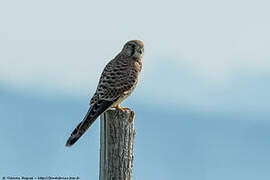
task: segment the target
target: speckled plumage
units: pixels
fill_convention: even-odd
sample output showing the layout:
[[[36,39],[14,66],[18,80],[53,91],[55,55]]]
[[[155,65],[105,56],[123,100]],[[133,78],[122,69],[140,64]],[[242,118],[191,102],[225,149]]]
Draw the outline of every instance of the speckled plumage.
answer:
[[[138,77],[142,67],[142,58],[144,49],[144,45],[142,41],[137,40],[133,40],[126,43],[123,48],[121,52],[112,60],[107,64],[102,73],[95,93],[91,99],[90,103],[90,107],[85,117],[82,122],[80,122],[76,128],[72,133],[65,146],[70,146],[74,144],[91,125],[97,118],[100,115],[108,109],[112,107],[120,108],[120,104],[124,99],[130,95],[136,86],[138,81]]]

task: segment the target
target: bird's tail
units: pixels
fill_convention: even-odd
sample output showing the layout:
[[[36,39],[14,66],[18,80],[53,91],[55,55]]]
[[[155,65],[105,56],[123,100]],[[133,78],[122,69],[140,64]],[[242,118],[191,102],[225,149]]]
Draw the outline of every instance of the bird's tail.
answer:
[[[73,145],[86,131],[93,123],[97,118],[100,115],[110,107],[113,103],[113,101],[99,100],[101,101],[99,101],[91,106],[88,111],[86,115],[83,120],[84,121],[81,121],[73,131],[70,136],[66,143],[66,146],[69,147]]]

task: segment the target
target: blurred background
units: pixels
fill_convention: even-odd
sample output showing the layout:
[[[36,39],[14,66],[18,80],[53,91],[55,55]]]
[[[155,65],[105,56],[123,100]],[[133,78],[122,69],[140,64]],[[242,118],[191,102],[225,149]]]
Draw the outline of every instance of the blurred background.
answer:
[[[217,1],[211,0],[169,1],[85,1],[53,0],[41,1],[0,1],[0,163],[0,176],[78,176],[82,179],[98,179],[99,162],[99,119],[72,148],[65,148],[65,143],[72,130],[84,116],[89,106],[89,101],[95,90],[101,73],[106,63],[117,55],[126,41],[140,38],[145,44],[145,53],[142,71],[136,91],[122,104],[136,111],[135,127],[136,131],[133,180],[153,180],[175,179],[196,180],[255,180],[270,180],[270,114],[269,110],[270,88],[270,22],[269,1],[257,0],[237,0]]]

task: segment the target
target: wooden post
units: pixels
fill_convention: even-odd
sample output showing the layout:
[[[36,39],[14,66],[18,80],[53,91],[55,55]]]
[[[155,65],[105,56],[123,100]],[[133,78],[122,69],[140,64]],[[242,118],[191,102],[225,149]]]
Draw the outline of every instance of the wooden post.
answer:
[[[111,109],[102,114],[101,118],[100,135],[100,161],[99,180],[131,180],[132,178],[133,157],[135,132],[134,129],[134,120],[135,116],[134,112],[130,110],[126,110],[122,111],[117,109]]]

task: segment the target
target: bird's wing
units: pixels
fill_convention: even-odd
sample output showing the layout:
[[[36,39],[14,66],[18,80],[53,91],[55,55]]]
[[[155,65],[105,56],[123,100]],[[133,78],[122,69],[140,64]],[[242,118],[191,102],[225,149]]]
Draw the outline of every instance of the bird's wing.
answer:
[[[97,118],[100,115],[113,105],[113,103],[117,101],[126,91],[130,90],[137,81],[136,74],[133,69],[130,69],[130,66],[125,62],[114,59],[108,63],[104,69],[100,78],[98,86],[96,91],[90,102],[90,108],[82,122],[80,122],[72,133],[65,146],[72,146],[86,131]]]
[[[114,66],[115,62],[114,60],[111,60],[104,69],[100,78],[98,86],[96,91],[90,102],[90,107],[87,113],[84,118],[77,126],[73,131],[70,136],[66,144],[68,147],[73,145],[86,131],[93,123],[97,118],[100,115],[109,108],[113,105],[113,103],[117,101],[119,97],[119,93],[116,92],[113,87],[113,81],[112,83],[109,77],[111,72],[115,70]],[[108,79],[109,81],[106,80]]]
[[[127,62],[119,61],[112,60],[104,69],[100,78],[98,86],[96,91],[90,102],[90,105],[101,99],[108,100],[114,100],[120,97],[125,92],[131,89],[133,86],[137,81],[137,71],[130,67],[130,66]]]

